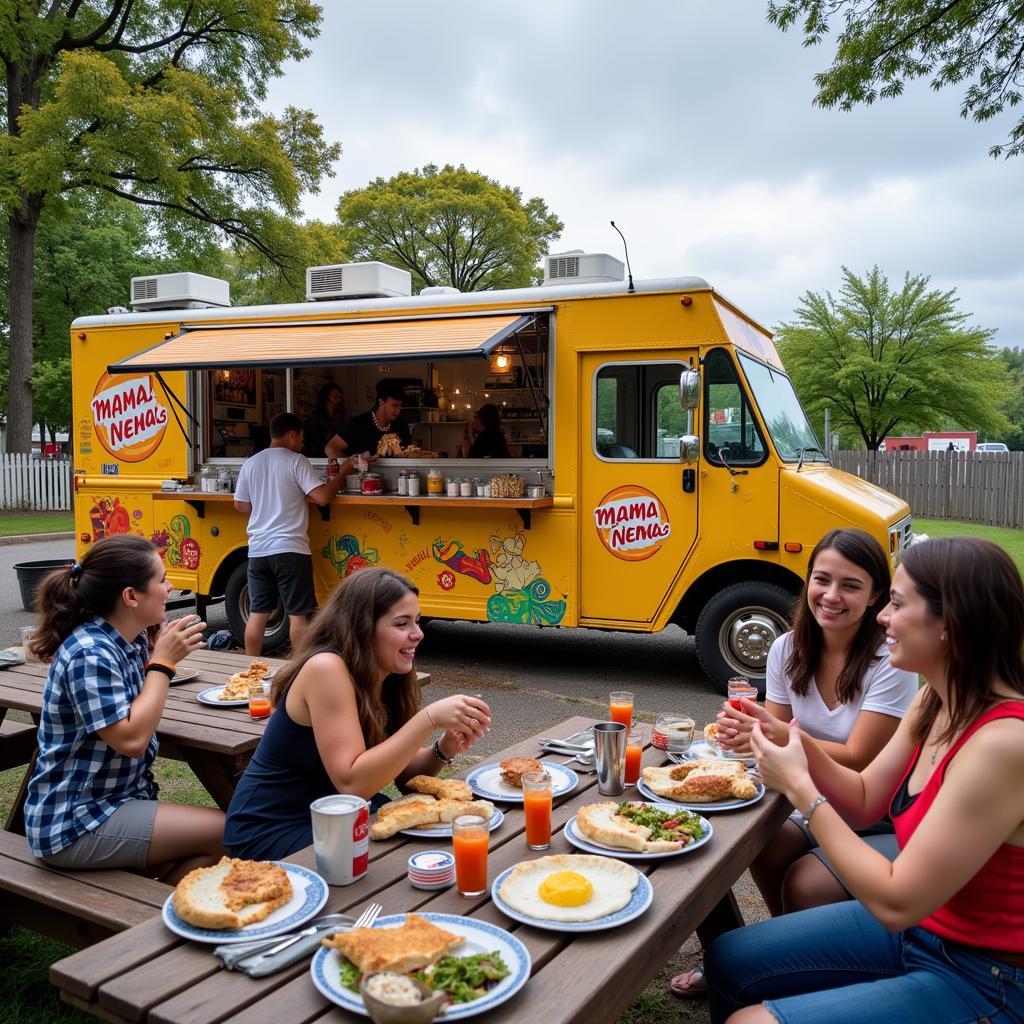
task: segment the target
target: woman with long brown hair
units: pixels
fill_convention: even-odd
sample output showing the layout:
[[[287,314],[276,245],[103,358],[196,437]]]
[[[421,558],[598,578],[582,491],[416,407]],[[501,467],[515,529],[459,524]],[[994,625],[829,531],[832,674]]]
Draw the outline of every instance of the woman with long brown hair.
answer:
[[[892,737],[918,690],[917,676],[892,667],[877,615],[886,602],[890,580],[888,559],[876,539],[860,529],[832,529],[818,542],[809,560],[803,591],[795,607],[793,631],[780,637],[769,651],[766,676],[766,699],[763,707],[745,700],[738,711],[726,703],[718,721],[720,742],[724,747],[748,751],[752,726],[759,721],[766,736],[781,744],[787,740],[790,722],[798,719],[802,732],[818,741],[822,750],[839,763],[857,769],[865,767]],[[752,863],[750,871],[773,916],[851,898],[812,835],[791,818]],[[891,858],[898,852],[890,821],[883,819],[862,831],[874,848]],[[680,998],[698,997],[707,990],[700,967],[673,977],[670,990]]]
[[[929,540],[909,548],[893,578],[889,602],[879,615],[893,666],[925,676],[926,682],[890,742],[863,772],[840,764],[791,723],[787,743],[772,742],[757,722],[750,739],[762,778],[795,806],[856,900],[780,917],[728,933],[713,944],[706,959],[712,1024],[800,1024],[805,1021],[955,1024],[966,1021],[1024,1022],[1024,584],[1010,556],[993,544],[971,537]],[[900,854],[891,862],[873,851],[852,831],[854,825],[875,819],[887,808],[894,823]]]
[[[45,686],[39,734],[39,754],[29,785],[25,811],[26,834],[33,853],[55,868],[126,868],[150,871],[174,882],[190,869],[212,863],[222,854],[223,815],[217,810],[157,802],[157,786],[150,768],[159,748],[155,734],[177,662],[201,646],[204,624],[195,615],[165,623],[165,602],[170,591],[161,557],[150,542],[134,535],[120,535],[98,541],[81,560],[46,576],[36,596],[41,617],[30,647],[41,660],[51,662]]]
[[[385,785],[421,774],[433,775],[490,730],[490,710],[481,699],[456,694],[423,706],[413,660],[423,634],[419,624],[418,591],[411,582],[387,568],[362,568],[344,580],[314,618],[288,665],[274,678],[271,697],[275,708],[259,745],[236,790],[227,814],[225,843],[233,855],[263,859],[284,857],[312,843],[310,802],[337,791],[372,799]],[[438,729],[441,733],[430,746],[427,741]]]

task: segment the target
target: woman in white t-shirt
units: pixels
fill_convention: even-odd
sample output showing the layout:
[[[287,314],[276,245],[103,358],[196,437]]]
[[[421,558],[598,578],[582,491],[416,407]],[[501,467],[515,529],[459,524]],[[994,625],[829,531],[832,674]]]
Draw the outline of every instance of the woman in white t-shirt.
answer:
[[[861,771],[887,744],[916,694],[919,685],[915,674],[893,668],[884,641],[884,630],[875,617],[888,600],[890,573],[887,557],[878,542],[863,530],[837,529],[825,534],[812,553],[803,591],[794,613],[794,629],[779,639],[768,652],[765,706],[744,700],[739,712],[726,703],[718,718],[720,745],[739,751],[748,750],[752,723],[760,721],[766,737],[785,746],[792,718],[838,763]],[[751,873],[773,916],[851,898],[813,838],[791,818],[751,865]],[[898,851],[890,822],[886,819],[859,833],[892,860]],[[704,994],[703,975],[699,968],[676,976],[671,983],[673,993],[683,998]]]

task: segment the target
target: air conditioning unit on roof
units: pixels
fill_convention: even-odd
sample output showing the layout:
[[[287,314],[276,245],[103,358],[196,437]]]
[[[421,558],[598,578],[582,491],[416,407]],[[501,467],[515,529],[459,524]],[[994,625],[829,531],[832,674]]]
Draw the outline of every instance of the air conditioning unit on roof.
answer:
[[[306,268],[306,297],[308,301],[317,301],[373,297],[398,297],[411,296],[411,275],[408,271],[376,261]]]
[[[564,253],[546,255],[544,263],[544,285],[595,283],[624,281],[624,263],[606,253],[586,253],[582,250],[572,250]]]
[[[131,278],[131,306],[137,310],[194,309],[230,306],[230,287],[227,281],[191,272],[182,272]]]

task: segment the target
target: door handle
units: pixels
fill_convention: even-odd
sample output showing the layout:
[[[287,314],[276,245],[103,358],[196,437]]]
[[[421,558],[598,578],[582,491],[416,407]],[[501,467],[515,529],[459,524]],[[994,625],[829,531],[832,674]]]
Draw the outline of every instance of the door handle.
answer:
[[[682,488],[684,493],[693,493],[695,490],[695,484],[696,474],[694,468],[683,469],[682,480]]]

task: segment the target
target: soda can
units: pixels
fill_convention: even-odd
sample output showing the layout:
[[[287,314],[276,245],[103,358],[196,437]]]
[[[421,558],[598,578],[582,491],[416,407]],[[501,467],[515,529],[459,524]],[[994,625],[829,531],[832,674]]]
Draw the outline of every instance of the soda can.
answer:
[[[337,459],[331,459],[327,461],[326,472],[326,477],[329,479],[337,475],[340,471],[340,467]]]
[[[331,885],[347,885],[356,881],[366,873],[368,862],[369,836],[369,804],[359,796],[336,794],[317,799],[310,805],[317,872]]]

